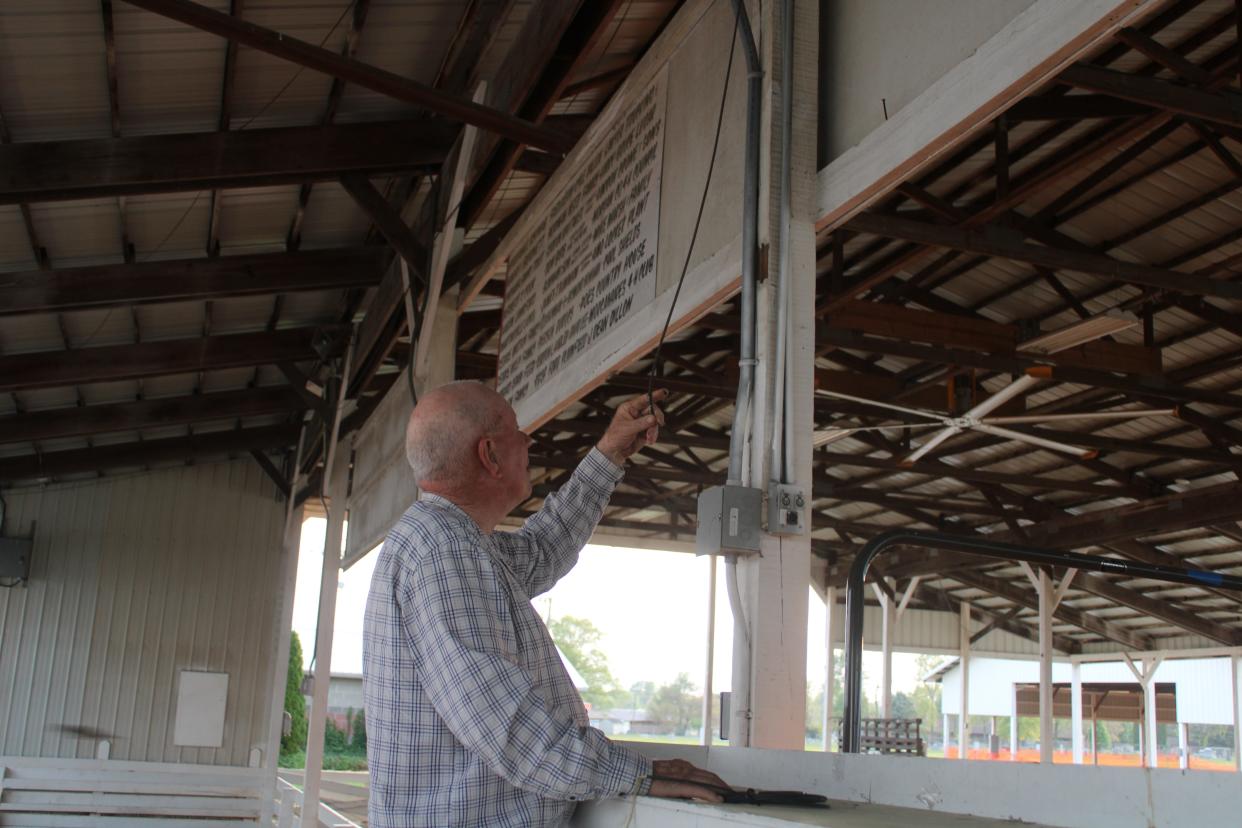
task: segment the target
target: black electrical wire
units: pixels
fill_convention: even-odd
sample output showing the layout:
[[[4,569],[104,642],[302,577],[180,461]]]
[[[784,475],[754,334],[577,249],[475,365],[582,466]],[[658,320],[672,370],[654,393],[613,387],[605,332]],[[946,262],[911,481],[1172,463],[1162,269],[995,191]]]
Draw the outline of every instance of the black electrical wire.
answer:
[[[653,394],[655,381],[659,371],[659,358],[687,272],[699,230],[715,166],[732,68],[741,15],[735,12],[733,33],[726,70],[708,170],[696,216],[694,227],[672,301],[653,356],[648,380],[647,391],[649,410],[654,414],[655,408]]]

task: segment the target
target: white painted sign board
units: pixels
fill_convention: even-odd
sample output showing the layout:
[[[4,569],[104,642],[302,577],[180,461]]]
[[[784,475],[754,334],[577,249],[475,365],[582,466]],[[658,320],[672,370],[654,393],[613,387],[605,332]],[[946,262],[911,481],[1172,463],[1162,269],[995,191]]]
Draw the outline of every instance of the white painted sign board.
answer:
[[[651,352],[666,321],[683,265],[686,277],[668,329],[671,335],[731,296],[740,286],[742,153],[745,106],[745,63],[738,54],[725,94],[726,65],[735,28],[730,5],[694,0],[684,6],[463,293],[458,308],[464,308],[492,274],[505,264],[505,299],[498,364],[498,389],[514,406],[520,426],[529,429],[547,421],[616,371]],[[694,224],[709,176],[709,165],[722,98],[726,101],[718,152],[711,174],[700,231],[691,250]]]
[[[179,673],[178,691],[173,743],[178,746],[220,748],[223,743],[223,734],[229,677],[227,673],[205,672],[184,670]]]
[[[610,134],[576,176],[558,194],[509,259],[498,374],[498,390],[517,408],[560,371],[573,371],[587,351],[655,298],[660,196],[667,89],[666,72],[662,72],[620,117]]]

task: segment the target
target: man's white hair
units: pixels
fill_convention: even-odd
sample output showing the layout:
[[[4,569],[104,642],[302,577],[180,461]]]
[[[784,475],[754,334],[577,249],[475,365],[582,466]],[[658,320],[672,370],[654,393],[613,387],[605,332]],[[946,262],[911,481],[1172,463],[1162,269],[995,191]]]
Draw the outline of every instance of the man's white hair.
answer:
[[[474,380],[460,380],[438,387],[423,397],[410,420],[406,432],[406,455],[416,482],[453,480],[473,467],[473,454],[479,439],[504,425],[499,395],[490,400],[481,391],[492,391],[487,386]]]

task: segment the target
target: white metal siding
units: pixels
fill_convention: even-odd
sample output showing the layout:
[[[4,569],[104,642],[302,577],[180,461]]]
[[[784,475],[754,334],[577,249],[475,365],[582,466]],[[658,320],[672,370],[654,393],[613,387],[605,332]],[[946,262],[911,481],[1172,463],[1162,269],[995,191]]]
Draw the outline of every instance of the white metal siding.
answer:
[[[26,534],[37,521],[30,584],[0,591],[0,755],[90,758],[96,741],[64,733],[60,726],[82,726],[113,734],[111,756],[116,759],[245,766],[251,747],[264,745],[277,610],[272,594],[277,586],[284,509],[273,486],[253,462],[238,460],[49,487],[7,491],[6,533]],[[224,743],[220,749],[178,748],[171,744],[177,673],[185,668],[229,673]]]
[[[893,646],[895,650],[912,652],[956,653],[960,651],[960,622],[958,614],[934,610],[907,609],[893,630]],[[1037,643],[1002,630],[993,630],[971,647],[973,652],[1000,655],[1038,655]],[[864,612],[864,648],[878,650],[881,646],[882,615],[879,606],[868,605]],[[844,645],[844,629],[833,632],[837,647]],[[975,629],[983,625],[976,621]]]

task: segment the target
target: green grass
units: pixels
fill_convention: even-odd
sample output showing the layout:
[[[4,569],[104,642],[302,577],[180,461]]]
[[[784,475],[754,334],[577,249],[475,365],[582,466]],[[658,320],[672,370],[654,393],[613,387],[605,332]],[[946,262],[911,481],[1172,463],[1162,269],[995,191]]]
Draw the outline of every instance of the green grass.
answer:
[[[360,771],[367,770],[367,762],[365,754],[360,754],[352,753],[328,753],[324,755],[323,770],[354,771]],[[305,768],[306,756],[304,751],[299,751],[295,753],[281,753],[277,764],[282,768],[299,769]]]

